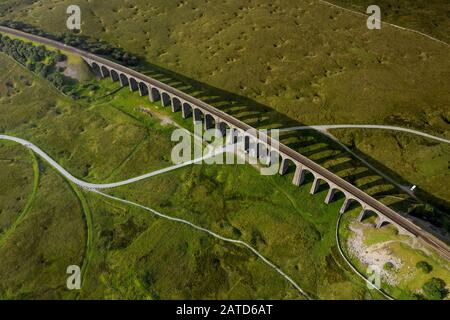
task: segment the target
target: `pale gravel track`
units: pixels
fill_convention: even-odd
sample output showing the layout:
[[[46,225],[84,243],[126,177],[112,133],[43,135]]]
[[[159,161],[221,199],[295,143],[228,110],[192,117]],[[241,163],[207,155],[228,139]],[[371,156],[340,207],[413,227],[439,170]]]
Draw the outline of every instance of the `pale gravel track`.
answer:
[[[380,288],[378,287],[370,281],[360,272],[356,269],[356,268],[349,260],[345,255],[341,246],[339,236],[339,230],[341,219],[343,215],[344,214],[340,214],[336,224],[336,230],[335,237],[337,245],[338,250],[341,256],[348,265],[352,270],[355,273],[366,283],[369,289],[371,288],[376,290],[387,299],[390,300],[395,300],[393,297],[386,293]]]
[[[81,180],[73,176],[48,155],[38,147],[26,140],[8,135],[0,135],[0,140],[5,140],[14,142],[22,145],[32,150],[42,158],[64,177],[71,182],[84,189],[110,199],[134,206],[150,212],[159,217],[172,221],[185,224],[195,229],[206,233],[218,239],[223,241],[241,245],[245,247],[251,251],[270,267],[282,276],[302,295],[307,299],[311,299],[309,295],[291,278],[275,265],[250,245],[243,241],[224,237],[212,231],[194,224],[186,220],[166,215],[155,210],[136,203],[107,194],[96,189],[103,189],[126,185],[132,183],[160,174],[183,167],[216,155],[216,154],[226,152],[227,148],[234,148],[234,145],[228,145],[219,149],[204,157],[190,161],[164,169],[158,170],[154,172],[141,176],[112,184],[92,184]]]
[[[12,136],[0,135],[0,140],[6,140],[15,142],[29,148],[44,159],[67,179],[84,189],[110,189],[130,184],[152,177],[187,166],[197,163],[199,163],[218,154],[229,151],[235,145],[229,145],[225,147],[219,148],[212,152],[200,158],[189,161],[158,170],[142,175],[125,180],[112,183],[100,184],[86,182],[75,177],[67,171],[47,154],[32,143],[26,140]]]
[[[446,45],[448,48],[450,45],[446,42],[424,33],[416,30],[404,27],[391,23],[376,19],[382,23],[404,31],[411,32],[425,37],[429,39],[440,43]],[[362,16],[366,18],[368,17],[368,15],[364,13],[360,12],[337,5],[324,0],[316,0],[319,2],[328,6],[329,6],[345,11],[349,12],[356,15]]]
[[[364,125],[344,124],[339,125],[322,125],[300,126],[280,129],[279,132],[284,132],[300,130],[316,130],[322,133],[337,143],[346,151],[363,163],[372,170],[397,187],[415,199],[416,196],[409,186],[402,185],[381,171],[376,168],[363,158],[354,152],[338,139],[330,133],[327,130],[334,129],[354,128],[365,129],[376,129],[396,131],[414,134],[441,142],[450,144],[450,140],[432,135],[416,130],[401,127],[385,125]]]
[[[314,129],[315,130],[322,131],[332,129],[359,128],[357,129],[376,129],[397,131],[404,132],[420,136],[442,142],[450,144],[450,140],[422,132],[417,130],[400,127],[396,126],[384,125],[375,125],[363,124],[359,125],[351,124],[340,124],[338,125],[322,125],[300,126],[280,129],[281,132],[285,131],[306,130]]]
[[[223,241],[241,245],[245,247],[251,251],[270,267],[272,268],[282,276],[297,290],[305,297],[308,299],[311,299],[307,293],[292,279],[279,268],[266,258],[250,245],[243,241],[224,237],[208,229],[201,227],[186,220],[166,215],[148,207],[139,204],[134,202],[123,199],[101,192],[97,190],[91,190],[95,193],[107,198],[121,202],[129,205],[134,206],[149,212],[161,218],[180,223],[187,225],[195,229],[206,233],[218,239]]]

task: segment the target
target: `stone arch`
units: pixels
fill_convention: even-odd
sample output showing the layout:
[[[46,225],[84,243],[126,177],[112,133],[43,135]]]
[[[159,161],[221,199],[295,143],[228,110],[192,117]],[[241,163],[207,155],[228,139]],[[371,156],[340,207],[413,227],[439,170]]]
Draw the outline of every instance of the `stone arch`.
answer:
[[[189,103],[185,102],[182,105],[182,116],[185,120],[193,114],[193,109],[191,105]],[[176,99],[175,97],[174,100]]]
[[[239,130],[235,128],[231,127],[227,124],[228,128],[229,128],[227,132],[226,131],[227,143],[232,144],[237,144],[239,141]]]
[[[221,133],[222,137],[226,137],[230,132],[230,128],[227,123],[223,122],[219,120],[217,124],[216,122],[216,127],[219,131]]]
[[[139,92],[140,96],[146,96],[148,93],[148,88],[147,84],[143,82],[139,82],[138,87],[139,85]]]
[[[110,74],[111,78],[113,82],[118,81],[120,80],[119,75],[114,69],[111,69]]]
[[[102,75],[101,71],[101,67],[96,62],[92,62],[91,67],[95,75],[100,76]]]
[[[159,90],[155,87],[151,87],[150,92],[150,93],[149,97],[151,102],[155,102],[160,100],[161,98],[161,96]]]
[[[367,207],[363,207],[358,217],[358,221],[361,222],[371,217],[377,217],[377,219],[383,218],[382,217],[379,213],[372,209]]]
[[[123,87],[129,84],[129,82],[128,78],[125,74],[121,73],[120,76],[119,81],[120,79],[121,86]]]
[[[323,185],[323,189],[330,188],[329,182],[324,178],[323,177],[316,174],[312,185],[311,188],[310,193],[313,194],[317,193],[317,192],[321,191],[322,188],[321,183],[321,181],[325,182],[325,184],[322,184]]]
[[[364,208],[364,206],[361,202],[354,198],[350,196],[346,195],[346,197],[342,206],[340,210],[341,215],[342,214],[349,210],[351,208],[355,206],[359,206],[362,208]]]
[[[172,112],[177,112],[181,110],[182,108],[182,104],[179,98],[175,97],[173,97],[172,100]]]
[[[244,133],[246,132],[241,132],[240,138],[243,148],[244,152],[246,153],[250,153],[252,145],[251,140],[251,136],[247,134]]]
[[[263,143],[259,143],[258,148],[259,157],[259,161],[261,165],[269,167],[277,163],[281,163],[281,157],[279,151]]]
[[[300,164],[298,164],[296,168],[296,173],[295,171],[294,176],[293,183],[298,186],[299,186],[305,183],[309,183],[310,181],[314,182],[316,175],[312,170],[305,166]]]
[[[161,96],[161,102],[162,106],[169,106],[171,103],[171,99],[170,95],[166,92],[162,91]]]
[[[135,78],[131,77],[129,79],[129,83],[130,91],[135,91],[139,89],[138,81]]]
[[[339,199],[345,197],[345,195],[343,191],[335,186],[332,186],[330,187],[324,202],[327,204]]]
[[[280,154],[277,150],[271,148],[269,152],[269,157],[267,165],[269,166],[276,162],[281,164],[281,158],[282,158]],[[281,170],[281,165],[280,168]]]
[[[231,131],[230,140],[233,139],[233,142],[237,144],[237,149],[242,150],[240,151],[248,152],[249,142],[249,138],[248,140],[247,136],[243,130],[236,128],[231,128],[230,133]]]
[[[392,223],[392,222],[386,219],[384,219],[380,217],[379,216],[376,226],[376,228],[379,229],[387,225],[393,224]]]
[[[104,78],[110,75],[110,71],[106,66],[102,65],[101,68],[101,74],[103,78]]]
[[[198,122],[202,122],[204,118],[204,115],[201,109],[197,108],[194,108],[193,115],[194,115],[193,118],[194,123]]]
[[[215,127],[215,119],[211,114],[207,113],[205,115],[205,129],[207,130]]]
[[[284,175],[292,172],[295,171],[295,170],[297,166],[295,162],[291,159],[286,157],[282,157],[280,165],[279,175]]]
[[[257,162],[259,154],[259,145],[260,141],[257,139],[258,134],[257,130],[252,128],[253,129],[246,130],[244,133],[244,151],[249,155],[249,159],[251,164],[257,164]]]
[[[260,163],[266,165],[270,164],[270,150],[271,152],[270,145],[269,147],[266,143],[260,142],[258,142],[257,145],[257,158],[259,159]]]

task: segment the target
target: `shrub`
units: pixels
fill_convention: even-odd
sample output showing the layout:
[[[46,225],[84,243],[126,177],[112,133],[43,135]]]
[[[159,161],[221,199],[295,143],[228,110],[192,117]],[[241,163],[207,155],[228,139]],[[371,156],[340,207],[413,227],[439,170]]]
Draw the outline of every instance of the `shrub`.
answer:
[[[423,272],[427,274],[431,272],[432,270],[432,266],[425,261],[421,261],[417,263],[416,266],[417,269],[421,269]]]
[[[448,294],[448,290],[446,288],[446,284],[442,279],[433,277],[425,283],[422,287],[422,289],[425,295],[428,299],[435,300],[440,300],[444,299],[447,295]]]
[[[391,262],[386,262],[383,266],[383,268],[384,270],[393,271],[395,268],[394,264]]]

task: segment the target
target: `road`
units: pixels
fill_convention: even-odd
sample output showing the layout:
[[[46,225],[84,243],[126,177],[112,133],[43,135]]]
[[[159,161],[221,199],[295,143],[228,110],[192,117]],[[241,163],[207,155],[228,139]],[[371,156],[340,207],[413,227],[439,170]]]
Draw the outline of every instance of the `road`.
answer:
[[[404,27],[391,23],[384,21],[379,21],[384,24],[389,25],[395,28],[406,31],[415,33],[419,35],[423,36],[431,40],[438,42],[447,46],[450,46],[447,42],[444,41],[424,33],[417,30],[412,29]],[[334,4],[324,0],[319,0],[317,1],[326,5],[331,6],[344,11],[349,12],[353,14],[359,15],[367,19],[368,17],[369,16],[361,12],[355,11],[351,9],[345,8],[341,6]]]
[[[409,186],[402,185],[398,183],[389,176],[379,170],[360,156],[354,152],[330,133],[328,130],[333,129],[353,128],[366,129],[376,129],[396,131],[422,136],[422,137],[435,140],[441,142],[450,144],[450,140],[432,135],[416,130],[401,127],[385,125],[370,125],[366,124],[362,125],[348,124],[342,124],[338,125],[321,125],[299,126],[280,129],[280,132],[286,132],[300,130],[316,130],[321,132],[333,140],[354,157],[363,163],[369,168],[378,174],[404,192],[413,198],[416,198],[416,196]]]
[[[350,183],[327,170],[304,156],[284,145],[251,127],[247,124],[201,101],[178,90],[136,71],[106,59],[50,39],[44,38],[6,27],[0,26],[1,31],[31,40],[40,43],[49,45],[59,49],[65,51],[78,55],[105,65],[111,68],[129,75],[143,82],[151,84],[196,106],[230,124],[231,126],[250,133],[253,137],[267,142],[267,144],[279,150],[281,154],[288,157],[310,169],[342,190],[350,194],[357,199],[360,203],[365,204],[377,211],[408,232],[421,239],[432,247],[439,253],[448,260],[450,260],[450,248],[442,241],[430,234],[401,215],[354,186]]]
[[[297,290],[306,298],[310,299],[309,295],[291,278],[254,248],[250,245],[243,241],[224,237],[210,230],[197,225],[187,220],[166,215],[151,208],[120,198],[102,192],[97,189],[102,189],[115,187],[133,183],[138,181],[189,165],[224,152],[235,150],[235,145],[229,145],[217,148],[201,158],[187,162],[164,169],[155,171],[145,175],[111,184],[94,184],[86,182],[77,178],[72,175],[42,150],[29,141],[16,137],[5,135],[0,135],[0,140],[12,141],[22,145],[30,149],[36,153],[65,178],[80,187],[89,191],[110,199],[134,206],[150,212],[158,217],[187,225],[195,229],[206,233],[218,239],[223,241],[241,245],[252,251],[256,255],[265,263],[287,280]]]
[[[435,140],[441,142],[450,144],[450,140],[429,134],[416,130],[396,126],[384,125],[374,125],[364,124],[360,125],[350,124],[341,124],[339,125],[322,125],[300,126],[280,129],[280,132],[286,131],[305,130],[311,130],[311,129],[320,131],[332,129],[352,128],[365,129],[376,129],[397,131],[404,132],[416,135]]]
[[[353,271],[356,274],[367,284],[368,288],[372,288],[376,290],[383,295],[386,299],[390,300],[394,300],[394,298],[389,295],[390,294],[385,293],[382,289],[378,287],[370,281],[359,271],[356,268],[349,260],[344,253],[343,249],[342,248],[339,236],[339,230],[341,221],[343,214],[340,214],[336,223],[336,225],[335,238],[338,250],[342,258]]]
[[[235,148],[235,145],[228,145],[212,149],[207,154],[200,158],[195,159],[155,171],[125,180],[112,183],[98,184],[86,182],[73,176],[41,149],[29,141],[16,137],[5,135],[0,135],[0,140],[6,140],[15,142],[24,146],[32,150],[46,161],[68,180],[81,187],[84,189],[92,190],[103,189],[110,189],[131,184],[139,181],[165,173],[197,163],[199,163],[207,159],[226,152],[234,152]]]
[[[177,222],[188,225],[193,228],[206,233],[214,237],[223,241],[241,245],[252,251],[256,255],[265,263],[275,270],[289,282],[293,285],[293,287],[299,291],[302,295],[308,299],[311,299],[309,295],[293,280],[279,268],[271,262],[255,249],[252,246],[241,240],[237,240],[225,237],[222,236],[208,229],[201,227],[183,219],[170,216],[166,215],[155,210],[133,202],[103,193],[95,189],[93,192],[108,198],[114,200],[130,205],[137,207],[150,212],[157,216],[168,220]]]

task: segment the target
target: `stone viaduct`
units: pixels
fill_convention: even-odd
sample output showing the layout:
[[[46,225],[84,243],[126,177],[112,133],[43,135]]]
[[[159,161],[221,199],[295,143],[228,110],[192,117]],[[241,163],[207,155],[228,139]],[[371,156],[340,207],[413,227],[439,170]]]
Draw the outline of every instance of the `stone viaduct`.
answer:
[[[1,31],[44,44],[50,45],[60,50],[73,53],[82,57],[93,70],[103,77],[110,77],[112,81],[119,81],[122,86],[129,86],[131,91],[138,91],[141,96],[148,96],[151,102],[160,101],[163,106],[171,106],[172,112],[181,112],[184,118],[192,117],[194,122],[203,122],[206,128],[217,127],[222,133],[229,132],[227,139],[240,139],[245,141],[244,145],[247,150],[250,140],[256,142],[256,156],[266,153],[258,151],[265,149],[271,160],[273,156],[278,158],[280,165],[279,174],[284,175],[290,167],[295,171],[292,183],[297,186],[301,185],[305,180],[306,173],[312,175],[313,181],[310,193],[314,194],[318,191],[320,183],[324,182],[328,187],[328,192],[325,198],[325,203],[329,204],[339,191],[346,198],[339,212],[343,213],[347,211],[352,203],[359,204],[362,208],[359,218],[361,220],[370,213],[377,215],[377,228],[389,223],[395,225],[400,232],[418,237],[430,245],[449,261],[450,259],[450,250],[445,243],[418,226],[411,221],[370,196],[348,182],[295,151],[251,127],[243,122],[219,110],[206,103],[165,84],[131,69],[106,59],[56,41],[9,28],[0,26]]]
[[[346,181],[340,178],[303,156],[277,141],[271,139],[267,135],[263,138],[261,133],[240,121],[199,100],[161,82],[120,65],[99,57],[92,58],[83,56],[87,64],[99,75],[103,77],[110,77],[112,81],[119,81],[121,86],[128,86],[131,91],[138,91],[141,96],[148,96],[151,102],[161,101],[162,106],[171,107],[172,112],[181,112],[183,118],[192,117],[194,122],[203,122],[206,129],[217,127],[223,134],[229,132],[228,140],[245,139],[245,149],[249,149],[251,141],[257,141],[257,157],[261,154],[270,154],[272,158],[276,152],[275,157],[279,157],[280,165],[279,173],[283,175],[287,172],[290,166],[295,166],[295,171],[292,183],[299,187],[305,180],[305,176],[309,173],[314,177],[310,193],[315,195],[322,181],[328,185],[328,192],[325,198],[325,203],[330,204],[338,191],[343,193],[345,199],[339,213],[344,213],[354,201],[362,207],[358,220],[363,221],[365,216],[371,213],[377,215],[376,227],[379,228],[386,224],[394,224],[400,232],[415,235],[412,231],[398,224],[395,220],[400,218],[410,224],[411,222],[355,187]]]

